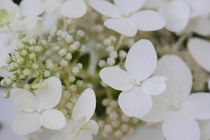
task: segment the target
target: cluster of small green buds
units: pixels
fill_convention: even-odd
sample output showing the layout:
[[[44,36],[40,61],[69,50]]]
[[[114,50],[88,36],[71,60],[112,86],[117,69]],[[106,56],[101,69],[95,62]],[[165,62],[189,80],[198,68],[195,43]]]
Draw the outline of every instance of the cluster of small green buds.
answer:
[[[129,117],[124,114],[123,114],[118,105],[117,101],[109,99],[103,99],[102,104],[105,108],[106,106],[106,114],[104,119],[98,121],[101,132],[102,137],[105,138],[112,136],[116,138],[117,139],[119,139],[127,135],[131,135],[140,124],[140,122],[138,119]]]

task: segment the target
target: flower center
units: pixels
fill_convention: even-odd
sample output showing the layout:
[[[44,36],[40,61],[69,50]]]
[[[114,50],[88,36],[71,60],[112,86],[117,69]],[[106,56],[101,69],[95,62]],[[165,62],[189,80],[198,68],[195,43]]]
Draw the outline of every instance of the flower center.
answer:
[[[173,111],[178,111],[180,107],[178,106],[180,105],[174,105],[170,106],[170,109]]]

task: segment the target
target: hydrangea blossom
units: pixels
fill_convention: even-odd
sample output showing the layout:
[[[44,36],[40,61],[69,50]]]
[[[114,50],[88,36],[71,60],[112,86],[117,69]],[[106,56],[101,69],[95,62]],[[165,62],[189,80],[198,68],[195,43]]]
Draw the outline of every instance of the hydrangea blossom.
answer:
[[[154,98],[154,104],[152,110],[142,119],[148,122],[163,122],[162,129],[164,136],[167,140],[200,140],[200,129],[197,120],[205,120],[210,119],[210,93],[196,93],[191,95],[189,94],[191,90],[192,86],[192,75],[188,67],[179,57],[172,55],[167,56],[163,56],[160,60],[158,64],[157,70],[155,74],[160,75],[160,74],[168,77],[166,90],[163,94]]]
[[[196,38],[191,38],[188,43],[188,49],[191,54],[197,63],[203,68],[207,71],[210,72],[210,60],[209,62],[210,58],[210,42],[204,39]]]
[[[152,0],[150,0],[147,2],[147,6],[150,7],[158,9],[163,16],[165,20],[166,24],[166,28],[171,31],[178,32],[182,30],[187,26],[190,19],[203,15],[204,15],[210,12],[210,1],[208,0],[203,0],[199,1],[195,0],[174,0],[170,1],[166,0],[159,0],[156,5],[154,4]],[[178,9],[180,10],[177,10]]]
[[[117,66],[103,68],[100,72],[100,76],[103,81],[104,82],[111,87],[122,92],[119,96],[118,102],[122,110],[126,115],[134,117],[141,118],[151,110],[152,106],[152,100],[151,96],[160,95],[165,89],[165,82],[167,78],[163,76],[152,76],[152,75],[156,68],[157,62],[157,57],[156,52],[153,45],[150,41],[146,40],[140,40],[135,43],[129,51],[126,59],[125,64],[126,71],[122,69]]]
[[[45,0],[45,10],[49,13],[60,12],[63,16],[71,18],[79,18],[85,15],[86,11],[87,11],[87,7],[84,1],[82,0],[68,0],[64,1],[58,0]]]
[[[126,0],[114,0],[114,4],[104,0],[90,0],[90,5],[96,10],[103,15],[109,17],[107,18],[109,19],[105,20],[104,25],[108,28],[113,30],[123,35],[128,36],[134,36],[136,35],[138,30],[143,31],[151,31],[158,30],[164,27],[165,23],[161,15],[158,13],[154,11],[150,10],[143,10],[138,12],[138,10],[142,8],[144,4],[145,0],[134,0],[130,1]]]
[[[30,91],[23,89],[18,88],[12,89],[11,93],[11,97],[17,105],[21,110],[21,112],[15,119],[13,125],[13,129],[17,134],[24,135],[34,132],[40,129],[41,127],[42,126],[49,129],[53,129],[57,130],[62,128],[65,127],[66,121],[64,116],[63,113],[56,109],[53,109],[59,102],[61,98],[62,94],[62,87],[61,82],[58,78],[54,77],[51,77],[46,80],[42,83],[41,83],[39,88],[34,91],[34,93],[31,93]]]
[[[92,134],[95,134],[95,136],[98,132],[98,127],[97,123],[93,120],[91,120],[92,117],[95,111],[96,105],[96,99],[94,91],[91,89],[86,89],[80,96],[77,101],[74,107],[72,112],[72,116],[71,120],[68,121],[67,126],[52,138],[52,140],[61,140],[59,139],[66,140],[70,140],[68,139],[77,140],[82,140],[86,139],[88,140],[92,140]]]

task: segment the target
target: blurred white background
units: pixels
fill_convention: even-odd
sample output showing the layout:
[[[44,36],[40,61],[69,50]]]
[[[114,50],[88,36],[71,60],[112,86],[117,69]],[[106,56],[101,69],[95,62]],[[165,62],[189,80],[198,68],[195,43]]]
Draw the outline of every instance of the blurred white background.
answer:
[[[13,134],[12,127],[12,122],[15,116],[19,111],[17,107],[11,99],[4,99],[2,96],[3,90],[4,89],[0,88],[0,122],[1,126],[0,131],[0,140],[25,140],[24,137],[19,136],[14,133]]]

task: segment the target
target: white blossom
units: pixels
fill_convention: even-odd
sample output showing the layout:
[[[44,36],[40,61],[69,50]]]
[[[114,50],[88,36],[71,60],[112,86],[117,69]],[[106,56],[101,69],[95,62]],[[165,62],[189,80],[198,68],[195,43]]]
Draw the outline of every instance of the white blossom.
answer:
[[[94,91],[91,89],[86,89],[80,96],[77,101],[74,107],[72,112],[72,116],[71,120],[68,121],[67,126],[63,129],[51,139],[54,140],[61,140],[59,139],[66,140],[88,140],[92,140],[93,139],[92,134],[96,135],[98,133],[98,129],[99,129],[97,124],[96,121],[92,120],[91,119],[95,111],[96,105],[96,99]]]
[[[153,8],[158,9],[163,16],[165,20],[166,24],[166,28],[171,31],[178,32],[183,30],[188,24],[190,19],[203,15],[204,15],[210,12],[210,1],[208,0],[174,0],[170,1],[166,0],[158,0],[158,1],[155,5],[152,0],[148,0],[146,6],[149,7]]]
[[[122,110],[126,115],[134,117],[141,118],[147,113],[149,112],[152,107],[152,100],[151,96],[159,95],[164,91],[165,87],[165,82],[167,78],[163,76],[152,76],[152,75],[156,68],[157,62],[157,57],[156,52],[153,45],[150,41],[146,40],[140,40],[136,43],[135,43],[129,51],[125,63],[126,71],[122,69],[117,66],[104,68],[100,72],[100,76],[104,83],[117,90],[123,91],[119,96],[118,102]]]
[[[20,88],[12,89],[11,93],[11,97],[17,105],[21,110],[21,113],[18,115],[16,117],[13,124],[13,129],[17,134],[24,135],[29,134],[33,132],[38,131],[41,127],[42,126],[46,128],[56,130],[61,129],[65,126],[66,122],[65,118],[63,114],[63,113],[56,109],[53,109],[59,102],[61,98],[62,94],[62,87],[61,82],[58,78],[54,77],[51,77],[40,84],[40,88],[36,89],[33,93],[24,89],[18,89]]]
[[[66,17],[73,18],[79,18],[85,15],[86,11],[87,11],[87,7],[84,1],[82,0],[66,0],[62,2],[63,1],[57,0],[45,0],[45,10],[49,13],[60,12],[61,14],[62,15]]]
[[[209,62],[210,58],[210,42],[204,39],[196,38],[191,38],[188,43],[188,49],[191,54],[197,63],[203,68],[207,71],[210,72],[210,60]]]
[[[165,23],[164,20],[160,14],[154,11],[150,10],[147,10],[137,11],[143,7],[145,0],[134,0],[130,1],[126,0],[114,0],[114,3],[109,2],[104,0],[90,0],[89,2],[92,7],[100,13],[109,18],[105,20],[104,25],[108,28],[113,30],[123,35],[128,36],[134,36],[136,35],[138,30],[143,31],[151,31],[158,30],[164,27]]]
[[[153,107],[149,113],[143,118],[144,121],[151,122],[162,122],[162,129],[164,136],[167,140],[200,140],[200,129],[197,120],[203,120],[210,119],[210,93],[200,93],[190,94],[192,86],[192,75],[187,65],[178,56],[172,55],[166,55],[161,58],[158,63],[157,70],[155,74],[160,75],[160,74],[168,77],[166,91],[161,95],[153,98],[154,103]]]

